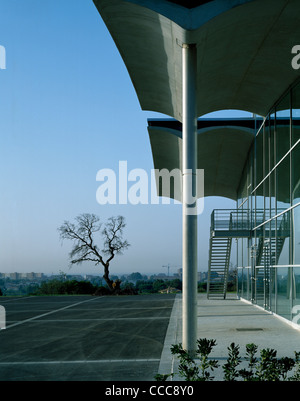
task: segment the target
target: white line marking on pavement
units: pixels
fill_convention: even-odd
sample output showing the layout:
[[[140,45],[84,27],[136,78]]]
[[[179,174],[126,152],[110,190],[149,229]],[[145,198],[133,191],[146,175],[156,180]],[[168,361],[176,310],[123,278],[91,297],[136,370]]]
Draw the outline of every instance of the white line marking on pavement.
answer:
[[[62,308],[58,309],[30,318],[13,324],[6,327],[6,330],[13,327],[29,322],[40,318],[57,312],[79,305],[84,303],[93,301],[99,299],[103,298],[104,296],[103,297],[99,297],[90,299],[66,306]]]
[[[146,362],[158,362],[161,360],[159,359],[122,359],[114,360],[106,359],[104,360],[73,360],[67,361],[69,360],[63,361],[36,361],[14,362],[0,362],[0,366],[7,365],[34,365],[38,364],[42,365],[53,364],[77,364],[98,363],[125,363]]]
[[[27,296],[25,297],[21,297],[10,299],[6,299],[4,298],[0,299],[1,303],[1,304],[11,302],[22,300],[30,298],[37,298],[37,296]]]
[[[169,320],[169,317],[142,317],[134,318],[126,317],[123,317],[119,318],[90,318],[68,319],[64,319],[66,318],[58,319],[44,319],[37,322],[40,323],[53,323],[72,322],[96,322],[117,321],[129,321],[150,320]],[[6,321],[7,324],[10,323],[16,322],[17,324],[21,324],[21,322],[13,320],[9,320],[11,321]],[[12,323],[11,325],[6,327],[12,327],[13,325]]]

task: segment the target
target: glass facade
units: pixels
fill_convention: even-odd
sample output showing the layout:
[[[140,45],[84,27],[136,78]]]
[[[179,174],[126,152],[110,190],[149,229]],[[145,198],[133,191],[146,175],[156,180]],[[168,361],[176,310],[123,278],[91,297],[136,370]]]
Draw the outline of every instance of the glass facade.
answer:
[[[289,320],[300,310],[300,82],[284,96],[265,119],[257,118],[257,126],[256,135],[243,172],[238,192],[237,209],[241,211],[248,211],[251,221],[251,238],[237,238],[238,288],[239,296],[252,302]]]

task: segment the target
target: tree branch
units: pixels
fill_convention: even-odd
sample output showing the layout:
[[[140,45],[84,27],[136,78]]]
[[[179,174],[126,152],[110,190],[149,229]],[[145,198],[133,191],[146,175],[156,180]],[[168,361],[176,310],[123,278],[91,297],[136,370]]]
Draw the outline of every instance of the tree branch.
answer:
[[[104,268],[104,277],[110,287],[111,287],[112,283],[109,279],[109,264],[116,254],[121,254],[123,250],[127,249],[130,245],[127,241],[122,239],[123,229],[125,226],[125,220],[123,216],[113,217],[109,218],[107,223],[102,231],[103,240],[103,245],[102,254],[99,253],[97,245],[95,245],[94,234],[100,231],[101,227],[100,219],[96,216],[92,214],[82,214],[75,218],[77,225],[65,221],[63,225],[58,230],[62,240],[67,239],[73,241],[73,247],[69,255],[71,264],[79,264],[85,261],[95,262],[95,265],[101,264]],[[109,255],[105,262],[102,255]]]

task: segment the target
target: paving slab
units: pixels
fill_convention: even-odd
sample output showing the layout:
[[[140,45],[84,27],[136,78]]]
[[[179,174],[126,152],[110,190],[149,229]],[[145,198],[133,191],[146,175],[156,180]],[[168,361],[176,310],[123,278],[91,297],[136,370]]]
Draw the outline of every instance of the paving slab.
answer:
[[[198,298],[198,338],[215,339],[217,344],[210,355],[212,359],[217,359],[221,367],[214,372],[215,380],[223,381],[224,376],[222,366],[227,361],[228,353],[228,348],[232,342],[240,346],[240,355],[244,361],[246,354],[245,349],[246,344],[253,343],[258,346],[258,356],[261,349],[266,348],[276,349],[278,357],[294,357],[294,351],[300,352],[300,326],[298,328],[293,327],[286,321],[258,307],[233,296],[225,300],[211,300],[207,299],[206,294],[199,293]],[[178,374],[178,359],[173,357],[170,351],[170,345],[177,344],[182,342],[182,320],[181,295],[177,295],[171,316],[165,344],[159,369],[159,373],[164,374],[175,372],[174,380],[182,380]],[[243,362],[240,367],[245,366],[245,362]]]

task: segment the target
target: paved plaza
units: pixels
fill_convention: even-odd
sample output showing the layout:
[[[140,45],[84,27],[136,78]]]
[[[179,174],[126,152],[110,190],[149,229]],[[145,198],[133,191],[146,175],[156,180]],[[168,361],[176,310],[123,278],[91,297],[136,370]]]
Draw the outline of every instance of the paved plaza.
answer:
[[[174,380],[181,380],[178,374],[178,360],[172,356],[170,351],[171,345],[182,342],[182,323],[181,294],[155,294],[149,295],[111,297],[75,296],[4,297],[0,300],[6,311],[6,329],[0,331],[0,381],[152,381],[157,373],[175,373]],[[279,357],[287,356],[294,357],[294,351],[300,351],[300,331],[292,327],[284,321],[258,307],[232,297],[225,300],[208,300],[205,294],[198,294],[198,338],[216,339],[217,344],[210,357],[218,360],[221,366],[225,363],[228,355],[227,347],[233,342],[240,346],[241,356],[245,358],[245,345],[252,342],[260,348],[271,348],[277,350]],[[223,380],[223,371],[221,367],[215,373],[215,380]]]
[[[0,304],[6,308],[6,329],[0,331],[0,381],[15,380],[53,380],[57,381],[82,380],[118,381],[129,380],[152,380],[157,372],[175,295],[161,295],[121,296],[117,297],[65,296],[32,297],[16,298],[0,298]]]
[[[213,374],[215,380],[222,381],[224,377],[224,373],[222,367],[227,361],[228,353],[228,348],[232,342],[240,346],[240,354],[242,361],[240,368],[246,367],[245,357],[246,355],[245,348],[246,344],[253,343],[258,346],[258,356],[261,349],[266,348],[270,348],[277,351],[277,357],[289,357],[294,358],[294,351],[300,351],[300,325],[298,329],[293,327],[286,321],[250,303],[237,299],[235,295],[229,295],[226,300],[218,299],[207,299],[206,294],[198,294],[198,302],[197,325],[198,338],[216,339],[216,344],[210,356],[212,358],[218,360],[220,367]],[[171,345],[182,342],[181,295],[177,295],[172,313],[163,351],[159,371],[162,374],[174,372],[175,374],[174,380],[182,380],[178,375],[178,360],[172,356],[170,349]]]

